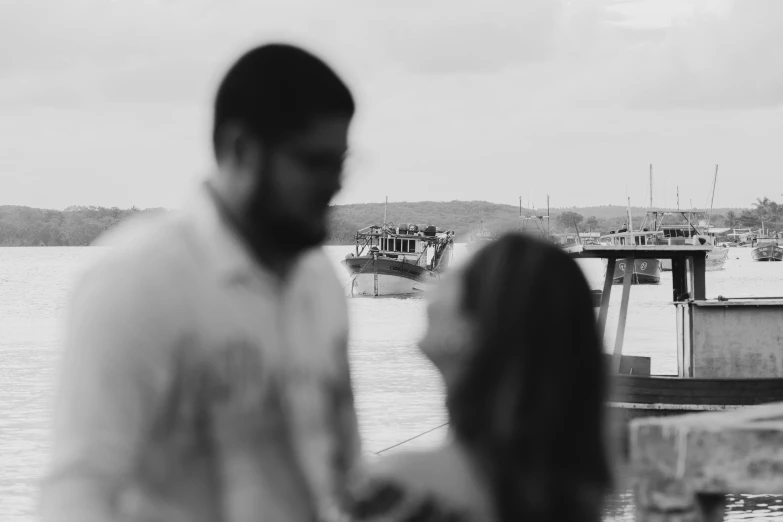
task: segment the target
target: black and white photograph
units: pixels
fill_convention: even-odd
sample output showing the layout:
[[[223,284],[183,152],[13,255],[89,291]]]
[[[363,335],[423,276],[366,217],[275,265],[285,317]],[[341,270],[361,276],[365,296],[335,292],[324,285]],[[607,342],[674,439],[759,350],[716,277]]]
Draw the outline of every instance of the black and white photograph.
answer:
[[[0,0],[0,522],[783,522],[783,0],[332,0]]]

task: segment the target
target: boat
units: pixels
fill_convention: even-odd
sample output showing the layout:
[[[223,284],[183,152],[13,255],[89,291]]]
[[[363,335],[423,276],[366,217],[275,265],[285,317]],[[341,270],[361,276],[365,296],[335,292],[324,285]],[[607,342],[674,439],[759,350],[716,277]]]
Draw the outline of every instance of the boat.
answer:
[[[751,247],[755,235],[750,228],[742,228],[738,229],[734,228],[732,233],[727,234],[728,236],[733,238],[733,242],[736,247],[740,247],[744,248]]]
[[[341,263],[349,274],[350,296],[378,296],[418,294],[424,292],[440,279],[442,273],[450,267],[453,256],[454,232],[442,230],[433,225],[395,224],[390,223],[382,225],[367,226],[356,233],[356,251],[347,255]]]
[[[632,262],[620,261],[612,267],[613,273],[612,280],[613,284],[622,284],[627,270],[631,273],[631,284],[637,285],[648,284],[659,284],[661,279],[661,262],[656,259],[637,259]],[[599,242],[600,246],[617,247],[629,247],[639,245],[655,245],[662,232],[645,229],[638,231],[630,231],[624,228],[618,231],[613,231],[600,237]],[[581,245],[567,249],[568,253],[581,251]],[[607,264],[606,271],[611,268]]]
[[[496,237],[482,224],[480,228],[469,235],[466,247],[469,251],[476,251],[493,241]]]
[[[663,236],[659,238],[657,244],[666,245],[710,245],[711,248],[706,255],[706,271],[722,270],[728,259],[728,248],[717,244],[717,236],[727,232],[731,229],[710,228],[710,223],[714,200],[715,189],[717,184],[718,164],[715,169],[709,212],[699,212],[692,210],[653,210],[652,196],[650,202],[650,207],[643,223],[655,230],[663,232]],[[672,259],[662,259],[661,264],[662,271],[672,271]],[[664,223],[667,216],[676,216],[678,223]],[[652,195],[652,164],[650,170],[650,192]]]
[[[599,244],[599,240],[601,236],[600,233],[595,232],[591,233],[581,233],[577,232],[576,234],[552,234],[552,238],[555,243],[568,253],[576,247],[576,246],[588,244]]]
[[[623,355],[624,337],[631,284],[630,274],[623,281],[622,296],[613,351],[607,355],[612,382],[608,406],[611,432],[618,446],[627,450],[629,421],[637,417],[667,416],[687,413],[732,410],[783,400],[783,357],[779,340],[783,335],[783,323],[779,319],[783,309],[783,298],[728,298],[706,299],[706,257],[711,245],[612,245],[590,246],[586,245],[570,254],[578,259],[596,258],[605,259],[609,267],[623,260],[627,264],[640,260],[670,259],[672,263],[672,293],[676,319],[677,339],[676,353],[677,375],[651,375],[651,357]],[[613,278],[607,271],[598,317],[598,334],[604,339]]]
[[[751,253],[752,259],[755,261],[783,261],[783,249],[779,244],[779,238],[772,236],[758,236],[754,241]]]
[[[722,270],[728,259],[728,247],[716,245],[716,237],[731,230],[727,228],[710,228],[707,221],[699,212],[693,211],[669,210],[654,210],[647,213],[644,220],[652,229],[662,232],[662,236],[658,238],[656,244],[677,246],[694,245],[707,245],[711,247],[706,257],[706,271]],[[663,259],[661,263],[661,271],[672,271],[671,259]],[[664,223],[667,216],[677,216],[681,223]]]

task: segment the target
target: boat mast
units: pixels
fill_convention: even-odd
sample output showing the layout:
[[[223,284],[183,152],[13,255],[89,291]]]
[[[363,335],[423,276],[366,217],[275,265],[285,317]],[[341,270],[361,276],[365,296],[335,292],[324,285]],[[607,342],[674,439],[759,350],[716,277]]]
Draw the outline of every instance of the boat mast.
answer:
[[[387,210],[388,200],[388,196],[385,197],[384,214],[384,220],[383,225],[385,229],[387,222]]]
[[[710,212],[708,215],[707,226],[708,230],[710,226],[711,216],[713,209],[715,191],[717,179],[718,170],[718,166],[716,163],[715,170],[713,184],[711,199],[710,206]]]
[[[521,231],[522,219],[522,198],[523,197],[519,196],[519,207],[518,226],[518,231]]]
[[[652,210],[653,206],[653,166],[654,165],[650,164],[650,170],[649,174],[650,182],[650,210]]]
[[[654,165],[650,164],[649,180],[650,182],[650,210],[652,213],[653,207],[653,166]],[[657,214],[653,214],[653,224],[652,229],[655,230],[657,229]]]
[[[633,231],[632,226],[631,210],[630,201],[630,197],[627,198],[628,204],[627,210],[628,218],[628,229],[629,237],[631,236]]]
[[[549,195],[547,195],[547,224],[548,222],[547,229],[547,236],[548,240],[551,236],[550,227],[550,210]]]

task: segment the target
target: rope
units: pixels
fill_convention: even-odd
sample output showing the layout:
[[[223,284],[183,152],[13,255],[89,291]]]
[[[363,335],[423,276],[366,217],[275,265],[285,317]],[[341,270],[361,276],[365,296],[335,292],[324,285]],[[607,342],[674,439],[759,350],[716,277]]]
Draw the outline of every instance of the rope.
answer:
[[[360,269],[360,273],[362,273],[369,263],[373,261],[372,257],[371,259],[367,261],[364,266]],[[350,281],[343,286],[343,291],[349,285],[353,283],[353,279],[350,280]]]
[[[376,455],[380,455],[380,454],[397,447],[412,441],[427,434],[432,432],[445,426],[449,424],[448,421],[440,425],[417,435],[408,439],[386,448],[375,453]]]

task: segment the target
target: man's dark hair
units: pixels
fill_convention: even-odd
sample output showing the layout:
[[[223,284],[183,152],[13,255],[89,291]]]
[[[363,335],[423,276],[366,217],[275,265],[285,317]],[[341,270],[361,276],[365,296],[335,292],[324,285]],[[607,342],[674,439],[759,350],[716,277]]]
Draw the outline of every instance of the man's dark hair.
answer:
[[[589,287],[578,265],[556,246],[518,234],[507,234],[474,255],[463,272],[462,310],[477,324],[476,342],[464,373],[449,394],[447,404],[456,439],[472,453],[488,477],[498,521],[599,522],[603,495],[608,489],[611,481],[605,437],[605,403],[608,379],[594,315]]]
[[[353,97],[345,84],[330,67],[318,58],[299,48],[284,44],[268,44],[253,49],[245,54],[229,69],[218,89],[214,107],[213,144],[215,155],[219,157],[219,135],[223,125],[232,122],[245,126],[267,144],[279,143],[295,132],[303,130],[317,118],[325,116],[343,116],[352,117],[355,109]]]

